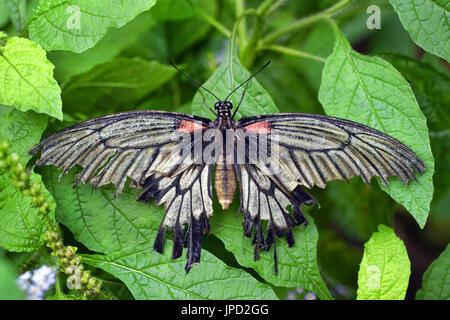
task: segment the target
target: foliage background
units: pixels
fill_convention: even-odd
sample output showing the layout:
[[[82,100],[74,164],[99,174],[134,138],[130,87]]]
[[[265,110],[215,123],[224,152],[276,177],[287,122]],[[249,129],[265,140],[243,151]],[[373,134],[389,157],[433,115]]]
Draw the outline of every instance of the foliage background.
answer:
[[[244,80],[251,71],[271,59],[272,64],[253,81],[240,112],[245,115],[275,112],[300,112],[359,117],[360,122],[368,121],[372,126],[387,125],[387,131],[406,143],[416,143],[430,171],[425,189],[412,196],[420,205],[409,214],[403,205],[412,198],[391,197],[373,180],[369,188],[358,177],[348,182],[334,181],[324,190],[315,187],[310,191],[322,206],[307,210],[311,226],[296,229],[296,248],[291,250],[280,244],[280,276],[274,276],[270,253],[264,254],[259,262],[253,262],[250,241],[242,238],[240,217],[236,217],[237,203],[226,213],[216,206],[212,224],[213,235],[205,236],[201,264],[186,277],[183,270],[185,258],[170,261],[171,242],[166,240],[165,255],[152,252],[151,246],[163,213],[161,208],[134,202],[134,190],[126,188],[116,200],[112,201],[113,187],[107,186],[95,191],[89,186],[72,187],[76,168],[57,182],[57,168],[36,168],[32,179],[42,179],[53,200],[55,217],[66,245],[76,246],[84,264],[103,284],[101,299],[161,299],[212,298],[270,299],[303,298],[300,287],[313,292],[321,299],[379,299],[450,298],[450,287],[444,283],[449,269],[448,249],[424,277],[424,273],[448,245],[450,238],[449,104],[449,7],[439,1],[321,1],[191,0],[130,1],[121,8],[96,7],[93,1],[73,1],[99,14],[90,16],[88,26],[80,31],[84,35],[59,34],[52,25],[65,25],[67,16],[61,1],[18,1],[0,0],[0,27],[10,38],[1,40],[1,58],[15,66],[38,64],[37,76],[28,68],[24,74],[25,82],[38,89],[30,91],[25,83],[8,78],[10,69],[0,67],[0,78],[5,79],[0,102],[1,140],[8,140],[25,165],[30,158],[25,152],[43,136],[74,123],[115,112],[146,109],[178,111],[212,117],[203,107],[196,88],[166,63],[170,60],[182,67],[185,72],[218,94],[229,91],[229,79],[221,75],[221,68],[228,71],[227,58],[233,54],[229,37],[236,30],[235,80]],[[0,180],[0,248],[0,263],[8,266],[0,277],[0,288],[17,274],[44,263],[57,264],[44,245],[45,224],[24,197],[11,187],[7,172],[3,171]],[[388,70],[385,80],[399,81],[393,91],[371,79],[367,79],[369,94],[364,97],[354,88],[355,102],[341,98],[341,106],[329,100],[326,93],[336,90],[341,92],[351,85],[352,74],[333,80],[333,68],[338,65],[341,52],[373,77],[379,70],[373,65],[381,62]],[[394,253],[392,265],[385,264],[383,290],[391,286],[396,290],[372,292],[364,287],[368,261]],[[381,91],[385,102],[393,104],[381,122],[364,119],[364,109],[356,109],[353,104],[374,101],[375,91]],[[408,2],[434,5],[442,11],[433,11],[422,22],[424,30],[432,30],[426,40],[414,26],[417,21],[402,13]],[[426,117],[428,132],[412,131],[394,121],[397,111],[408,113],[404,118],[423,117],[416,105]],[[86,296],[64,287],[65,275],[60,272],[59,285],[47,296],[54,298],[81,298]],[[366,27],[367,9],[372,3],[381,7],[381,29],[370,30]],[[236,25],[236,18],[251,8],[268,13],[263,19],[251,12]],[[400,268],[400,283],[387,279]],[[323,13],[336,7],[332,23]],[[290,32],[280,32],[298,21],[302,22]],[[101,12],[110,14],[110,19],[101,19]],[[426,150],[429,138],[433,155]],[[428,13],[425,8],[416,8],[420,14]],[[18,231],[24,223],[32,228]],[[43,18],[50,11],[50,23]],[[433,21],[440,29],[432,31]],[[16,292],[2,298],[14,298]],[[14,201],[5,201],[14,194]],[[435,171],[431,185],[433,163]]]

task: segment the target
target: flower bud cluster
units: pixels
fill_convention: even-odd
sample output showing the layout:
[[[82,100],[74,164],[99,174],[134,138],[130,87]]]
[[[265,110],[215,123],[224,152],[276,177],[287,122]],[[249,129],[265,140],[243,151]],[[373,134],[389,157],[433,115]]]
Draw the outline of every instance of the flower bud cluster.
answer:
[[[45,215],[50,212],[50,205],[45,196],[41,191],[41,184],[37,182],[32,183],[25,167],[20,161],[20,156],[16,152],[8,153],[9,145],[8,141],[0,141],[0,171],[5,169],[9,171],[14,186],[19,189],[24,196],[32,196],[32,206],[38,208],[40,213]]]
[[[69,289],[76,289],[82,291],[87,296],[95,296],[100,293],[102,282],[93,276],[91,276],[89,270],[85,270],[80,257],[76,254],[77,248],[72,246],[64,246],[60,236],[56,229],[50,229],[46,231],[45,238],[48,246],[52,251],[52,255],[57,258],[57,264],[61,266],[60,270],[69,276],[67,280],[67,285]]]
[[[76,254],[77,248],[70,246],[64,246],[60,235],[56,227],[51,226],[55,224],[49,222],[49,227],[45,234],[46,245],[52,250],[52,255],[56,257],[58,266],[61,266],[61,271],[69,275],[67,284],[70,289],[77,289],[83,292],[87,296],[94,296],[100,293],[102,282],[96,278],[90,275],[89,271],[85,270],[81,262],[81,258]],[[32,197],[32,206],[38,208],[40,213],[48,219],[47,215],[50,211],[50,203],[42,192],[40,183],[35,182],[31,183],[29,174],[26,169],[20,161],[20,156],[16,153],[8,153],[9,143],[5,141],[0,141],[0,172],[4,170],[8,170],[13,182],[13,185],[20,190],[23,195]],[[20,284],[28,294],[28,290],[33,291],[27,295],[33,298],[40,299],[45,291],[39,291],[38,288],[28,283],[31,278],[31,273],[24,273],[21,277]]]

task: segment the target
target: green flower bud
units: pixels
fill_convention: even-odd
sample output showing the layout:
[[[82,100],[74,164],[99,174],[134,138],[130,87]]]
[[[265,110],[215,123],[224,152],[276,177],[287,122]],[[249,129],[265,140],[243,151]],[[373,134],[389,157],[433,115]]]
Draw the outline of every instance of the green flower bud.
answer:
[[[22,163],[18,162],[12,169],[12,171],[13,171],[18,174],[19,178],[21,173],[25,173],[25,168]],[[29,177],[27,176],[24,178],[26,179]]]
[[[40,184],[35,182],[35,183],[32,184],[30,188],[30,191],[32,195],[37,195],[39,194],[41,189],[41,185]]]
[[[52,239],[52,231],[48,230],[45,232],[44,239],[47,241],[51,241]]]
[[[6,141],[1,141],[0,144],[0,150],[3,151],[7,151],[9,147],[9,143]]]
[[[16,153],[11,153],[11,154],[7,156],[6,161],[9,166],[12,166],[18,163],[20,158],[20,156]]]
[[[69,258],[69,259],[74,257],[77,250],[77,248],[76,247],[68,246],[65,250],[65,257]]]
[[[36,195],[38,196],[33,196],[32,198],[32,202],[34,206],[39,207],[45,202],[45,197],[42,195]]]
[[[55,243],[55,247],[59,250],[63,248],[64,246],[63,242],[60,240],[56,242]]]
[[[64,257],[65,254],[63,249],[59,249],[56,251],[56,255],[61,258]]]
[[[81,276],[81,282],[85,284],[88,283],[90,276],[90,272],[88,271],[84,271]]]
[[[90,278],[89,279],[87,284],[87,288],[89,289],[93,289],[93,288],[96,284],[96,279],[92,277]]]
[[[75,256],[71,261],[70,259],[70,265],[78,266],[81,262],[81,258],[79,256]]]
[[[29,178],[28,174],[24,171],[25,172],[21,172],[19,175],[19,179],[23,181],[24,181],[24,182],[29,180]]]
[[[50,204],[49,203],[45,201],[40,207],[39,209],[40,213],[44,214],[48,213],[50,208]]]

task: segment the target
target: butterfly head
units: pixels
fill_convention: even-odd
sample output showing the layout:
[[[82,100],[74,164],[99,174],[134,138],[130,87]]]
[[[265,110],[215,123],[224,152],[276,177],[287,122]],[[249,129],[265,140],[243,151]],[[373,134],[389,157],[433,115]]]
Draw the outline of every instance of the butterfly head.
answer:
[[[214,106],[215,110],[216,110],[219,117],[228,117],[231,115],[231,111],[233,107],[232,103],[228,101],[218,101],[220,102],[216,102]]]

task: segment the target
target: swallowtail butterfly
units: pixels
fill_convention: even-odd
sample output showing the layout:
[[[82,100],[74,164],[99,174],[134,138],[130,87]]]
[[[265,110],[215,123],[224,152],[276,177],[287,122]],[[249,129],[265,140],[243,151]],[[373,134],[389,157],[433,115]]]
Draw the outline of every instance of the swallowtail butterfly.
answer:
[[[138,200],[147,202],[154,199],[156,205],[165,205],[165,213],[154,243],[154,250],[162,253],[166,229],[173,230],[172,259],[181,257],[183,247],[187,248],[186,273],[195,264],[199,263],[203,234],[210,231],[210,219],[213,214],[212,172],[215,168],[215,191],[218,201],[224,209],[228,208],[234,197],[238,179],[240,191],[240,212],[243,217],[243,230],[246,237],[253,237],[255,261],[259,258],[259,250],[274,247],[274,269],[277,274],[276,237],[285,237],[289,246],[295,245],[292,227],[308,223],[300,208],[304,204],[309,206],[317,201],[303,189],[315,186],[324,188],[329,180],[346,180],[359,175],[367,184],[373,176],[379,177],[384,185],[388,185],[387,177],[396,176],[406,185],[410,179],[415,179],[414,171],[421,173],[426,169],[423,161],[407,146],[390,136],[367,126],[348,120],[314,114],[290,113],[270,114],[234,119],[236,112],[242,102],[250,80],[269,63],[236,88],[223,100],[178,70],[217,99],[213,109],[207,106],[217,117],[215,121],[193,115],[159,111],[136,111],[113,114],[86,121],[64,129],[43,140],[28,152],[35,155],[41,149],[41,156],[35,165],[53,165],[64,169],[60,177],[77,164],[83,168],[74,185],[89,182],[96,188],[111,183],[116,186],[116,195],[121,192],[128,177],[132,182],[131,186],[140,189]],[[246,86],[235,110],[228,97],[245,84]],[[261,224],[265,219],[268,223],[265,231]]]

